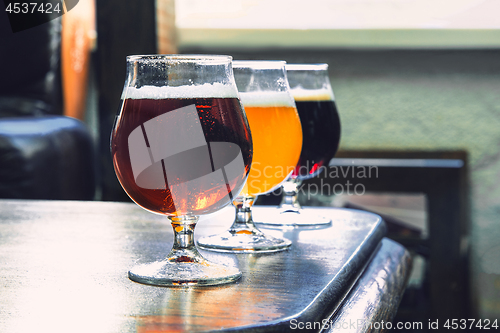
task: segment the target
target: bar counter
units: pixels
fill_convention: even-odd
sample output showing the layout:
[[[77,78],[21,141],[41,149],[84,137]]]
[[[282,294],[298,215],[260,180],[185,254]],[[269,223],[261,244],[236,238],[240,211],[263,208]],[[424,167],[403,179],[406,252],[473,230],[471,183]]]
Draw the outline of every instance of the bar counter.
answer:
[[[244,276],[235,283],[211,287],[158,287],[139,284],[128,279],[128,270],[136,264],[154,261],[166,256],[172,245],[173,233],[166,217],[150,213],[132,203],[65,201],[0,200],[0,332],[195,332],[216,331],[239,332],[287,332],[291,331],[330,332],[367,332],[375,321],[392,320],[404,291],[411,267],[411,256],[402,246],[384,237],[385,226],[381,218],[374,214],[354,210],[330,208],[308,208],[333,220],[331,225],[319,228],[288,227],[279,229],[259,226],[263,232],[292,240],[292,246],[286,251],[264,254],[231,254],[200,250],[203,256],[212,261],[239,267]],[[221,212],[201,218],[196,228],[195,238],[224,231],[232,223],[234,208],[226,207]],[[255,206],[255,221],[262,221],[274,214],[276,208]]]

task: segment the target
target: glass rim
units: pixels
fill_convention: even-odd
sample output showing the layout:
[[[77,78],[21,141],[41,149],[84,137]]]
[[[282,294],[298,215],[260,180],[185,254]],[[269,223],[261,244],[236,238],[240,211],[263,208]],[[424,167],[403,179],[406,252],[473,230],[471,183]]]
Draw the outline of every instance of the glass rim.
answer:
[[[270,69],[284,69],[286,64],[286,61],[282,60],[234,60],[233,59],[232,64],[233,69],[236,68],[243,68],[258,69],[256,70],[263,69],[261,70]]]
[[[223,55],[201,54],[147,54],[143,55],[128,55],[126,58],[127,62],[144,61],[165,61],[186,62],[205,62],[213,64],[232,62],[233,57],[229,55]]]
[[[303,64],[293,63],[295,64],[290,64],[286,63],[285,67],[287,71],[315,71],[328,70],[328,64],[324,63],[319,63]]]

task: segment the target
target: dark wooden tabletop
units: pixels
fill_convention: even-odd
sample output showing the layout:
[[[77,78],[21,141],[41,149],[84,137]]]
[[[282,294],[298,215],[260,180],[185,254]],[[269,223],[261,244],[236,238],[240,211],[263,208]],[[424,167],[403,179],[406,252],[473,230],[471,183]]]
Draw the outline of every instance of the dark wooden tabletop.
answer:
[[[382,314],[385,320],[392,315],[404,290],[411,264],[409,253],[398,244],[383,238],[385,230],[384,222],[377,215],[351,210],[330,208],[312,210],[332,218],[331,226],[314,229],[295,228],[275,229],[260,228],[268,234],[292,239],[292,247],[285,251],[267,254],[228,254],[200,250],[203,256],[212,261],[239,267],[244,276],[235,283],[212,287],[169,288],[144,285],[130,281],[126,274],[133,265],[158,260],[168,253],[172,244],[173,234],[166,217],[149,213],[130,203],[60,201],[0,200],[0,332],[165,332],[232,331],[267,332],[308,330],[316,332],[334,327],[320,327],[318,323],[345,318],[373,320]],[[233,218],[233,208],[227,207],[219,213],[201,219],[196,228],[195,238],[220,232],[228,228]],[[255,220],[263,220],[273,213],[273,207],[255,207]],[[378,284],[376,292],[367,294],[375,280]],[[374,305],[384,301],[391,303],[383,309]],[[363,324],[357,331],[366,331]]]

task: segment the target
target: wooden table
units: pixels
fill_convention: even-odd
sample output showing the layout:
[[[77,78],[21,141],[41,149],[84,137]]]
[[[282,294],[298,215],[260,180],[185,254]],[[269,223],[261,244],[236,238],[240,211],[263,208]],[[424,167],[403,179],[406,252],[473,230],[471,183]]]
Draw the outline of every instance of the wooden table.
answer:
[[[374,321],[391,320],[404,290],[412,261],[407,251],[397,243],[384,238],[385,225],[378,215],[345,209],[311,209],[334,219],[331,226],[315,229],[293,228],[262,230],[272,235],[286,237],[293,241],[291,248],[285,251],[267,254],[227,254],[200,250],[209,260],[239,267],[244,276],[235,283],[213,287],[168,288],[143,285],[128,280],[127,271],[135,264],[157,260],[169,252],[172,242],[172,230],[165,217],[146,212],[134,204],[104,202],[0,200],[0,332],[192,332],[217,330],[237,332],[321,331],[346,331],[341,323],[351,323],[347,331],[364,332]],[[201,219],[196,228],[196,238],[225,230],[232,223],[233,209],[228,207],[219,213]],[[256,220],[264,220],[276,208],[256,207],[254,215]]]

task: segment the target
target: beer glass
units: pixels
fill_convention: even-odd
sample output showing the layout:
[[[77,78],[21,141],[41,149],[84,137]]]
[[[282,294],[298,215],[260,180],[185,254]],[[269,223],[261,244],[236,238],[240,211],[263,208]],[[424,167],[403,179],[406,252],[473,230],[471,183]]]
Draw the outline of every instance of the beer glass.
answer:
[[[253,160],[247,182],[240,195],[232,202],[236,208],[236,216],[231,228],[222,234],[203,238],[198,240],[198,245],[211,250],[235,252],[271,252],[284,250],[291,244],[289,240],[270,236],[263,233],[254,224],[251,208],[257,196],[274,190],[290,175],[298,161],[302,145],[302,131],[300,121],[293,98],[290,93],[286,74],[284,61],[234,61],[233,66],[236,83],[251,129],[253,141]]]
[[[157,262],[136,266],[129,271],[129,279],[145,284],[170,286],[213,285],[235,281],[241,276],[240,269],[206,261],[198,251],[194,242],[194,229],[200,215],[214,212],[231,203],[241,190],[249,173],[252,156],[252,143],[249,125],[240,101],[232,70],[232,58],[228,56],[162,55],[127,56],[127,76],[122,95],[121,110],[117,116],[111,137],[111,151],[116,174],[123,188],[133,201],[146,210],[167,216],[173,228],[174,236],[173,247],[165,259]]]
[[[283,185],[283,199],[279,207],[280,217],[272,216],[262,223],[269,224],[311,226],[329,224],[331,220],[306,210],[302,209],[297,199],[299,186],[303,180],[314,177],[325,171],[330,161],[338,150],[341,129],[339,116],[329,78],[327,64],[287,64],[286,69],[291,92],[296,104],[302,126],[303,136],[303,142],[302,151],[298,162],[291,176]]]

